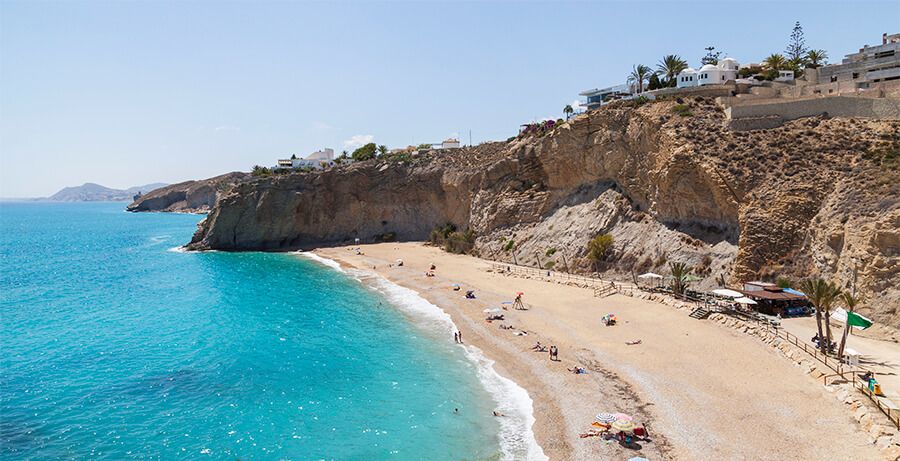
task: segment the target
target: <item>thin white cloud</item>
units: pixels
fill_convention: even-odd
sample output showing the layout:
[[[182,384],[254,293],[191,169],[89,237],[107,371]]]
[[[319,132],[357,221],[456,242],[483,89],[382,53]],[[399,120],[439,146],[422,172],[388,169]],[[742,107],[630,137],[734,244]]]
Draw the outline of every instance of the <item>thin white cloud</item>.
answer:
[[[219,132],[238,132],[241,130],[240,127],[225,125],[221,126],[214,127],[214,131]]]
[[[312,127],[315,130],[329,130],[334,128],[334,127],[327,123],[322,121],[317,121],[313,122]]]
[[[374,135],[353,135],[350,139],[343,141],[343,145],[346,150],[355,149],[364,145],[370,143],[374,141]]]

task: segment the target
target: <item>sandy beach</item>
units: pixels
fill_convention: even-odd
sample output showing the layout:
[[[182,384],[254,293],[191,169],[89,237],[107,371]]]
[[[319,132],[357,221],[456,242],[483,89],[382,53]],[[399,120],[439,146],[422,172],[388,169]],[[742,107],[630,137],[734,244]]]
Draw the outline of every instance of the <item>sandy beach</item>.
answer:
[[[451,254],[419,243],[390,243],[361,246],[362,255],[357,255],[354,246],[316,250],[317,254],[356,268],[375,272],[395,283],[416,291],[450,315],[468,343],[479,348],[495,362],[495,369],[527,390],[534,402],[534,434],[544,451],[552,460],[585,459],[627,459],[637,455],[652,459],[746,459],[750,460],[803,459],[865,460],[882,458],[844,407],[817,383],[753,338],[714,324],[689,318],[686,313],[658,303],[617,295],[597,299],[591,290],[490,272],[489,262],[472,257]],[[580,438],[579,434],[588,431],[596,413],[605,411],[627,413],[648,427],[652,441],[640,442],[640,449],[629,449],[596,437]],[[483,310],[511,300],[521,290],[528,310],[506,310],[504,322],[486,322]],[[548,354],[530,350],[537,341],[558,346],[560,362],[549,361]],[[605,328],[600,318],[609,311],[618,314],[619,325]],[[566,370],[575,366],[586,367],[588,374],[576,375]],[[477,299],[465,299],[463,295],[469,289],[476,291]],[[424,275],[432,263],[437,267],[433,278]],[[500,324],[514,326],[514,330],[499,329]],[[461,284],[461,291],[453,291],[451,284]],[[395,260],[403,259],[404,267],[396,267]],[[516,331],[527,331],[527,336],[515,336]],[[641,340],[636,346],[625,342]]]

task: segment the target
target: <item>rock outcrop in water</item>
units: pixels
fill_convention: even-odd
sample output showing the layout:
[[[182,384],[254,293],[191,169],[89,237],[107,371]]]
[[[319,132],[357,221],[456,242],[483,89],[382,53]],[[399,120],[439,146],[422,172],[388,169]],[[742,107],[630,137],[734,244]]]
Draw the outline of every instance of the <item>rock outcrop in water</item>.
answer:
[[[217,199],[220,194],[229,190],[237,184],[250,178],[249,173],[233,172],[204,180],[188,181],[159,188],[136,198],[126,209],[133,212],[153,211],[166,212],[204,213],[209,212],[215,204]]]
[[[666,273],[666,261],[685,261],[693,265],[709,287],[722,277],[732,282],[780,276],[794,279],[816,273],[850,283],[855,270],[859,289],[868,294],[876,319],[900,326],[900,159],[900,121],[811,118],[793,121],[770,131],[730,132],[722,109],[711,99],[697,98],[683,101],[689,107],[674,111],[675,101],[659,101],[637,107],[624,103],[576,117],[546,135],[429,154],[408,160],[397,156],[317,172],[251,179],[224,192],[189,244],[190,249],[279,250],[372,239],[394,234],[398,239],[425,240],[434,227],[448,222],[477,233],[475,250],[485,257],[524,264],[587,269],[586,242],[598,233],[611,233],[615,240],[613,253],[599,269],[621,273],[653,271]]]

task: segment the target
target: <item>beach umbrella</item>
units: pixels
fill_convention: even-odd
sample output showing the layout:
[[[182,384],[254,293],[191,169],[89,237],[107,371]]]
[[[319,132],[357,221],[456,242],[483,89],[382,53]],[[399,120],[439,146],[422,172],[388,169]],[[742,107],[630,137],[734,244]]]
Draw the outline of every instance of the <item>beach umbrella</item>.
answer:
[[[734,301],[741,304],[754,305],[758,304],[757,302],[747,297],[740,297],[742,298],[738,298],[734,299]]]
[[[616,420],[633,421],[633,417],[627,414],[621,413],[614,413],[613,415]]]
[[[614,422],[617,418],[613,414],[603,412],[605,413],[600,413],[596,415],[595,419],[599,422],[608,424]]]
[[[520,292],[522,291],[515,293],[519,296],[525,295],[524,294],[524,292]]]
[[[744,296],[742,293],[733,290],[727,289],[716,289],[711,292],[720,296],[734,298],[740,298]]]
[[[612,429],[619,432],[632,432],[635,426],[634,426],[633,422],[626,420],[617,420],[611,424]]]

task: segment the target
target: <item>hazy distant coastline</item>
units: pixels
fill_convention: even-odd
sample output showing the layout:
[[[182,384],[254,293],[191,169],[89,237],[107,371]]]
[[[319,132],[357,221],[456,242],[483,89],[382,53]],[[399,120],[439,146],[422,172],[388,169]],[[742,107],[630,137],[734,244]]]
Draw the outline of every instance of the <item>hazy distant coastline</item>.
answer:
[[[145,194],[155,189],[169,185],[165,183],[154,183],[122,189],[111,188],[94,183],[85,183],[79,186],[66,187],[48,197],[38,197],[34,198],[20,197],[0,197],[0,201],[15,202],[88,202],[111,201],[133,201],[136,194]]]

